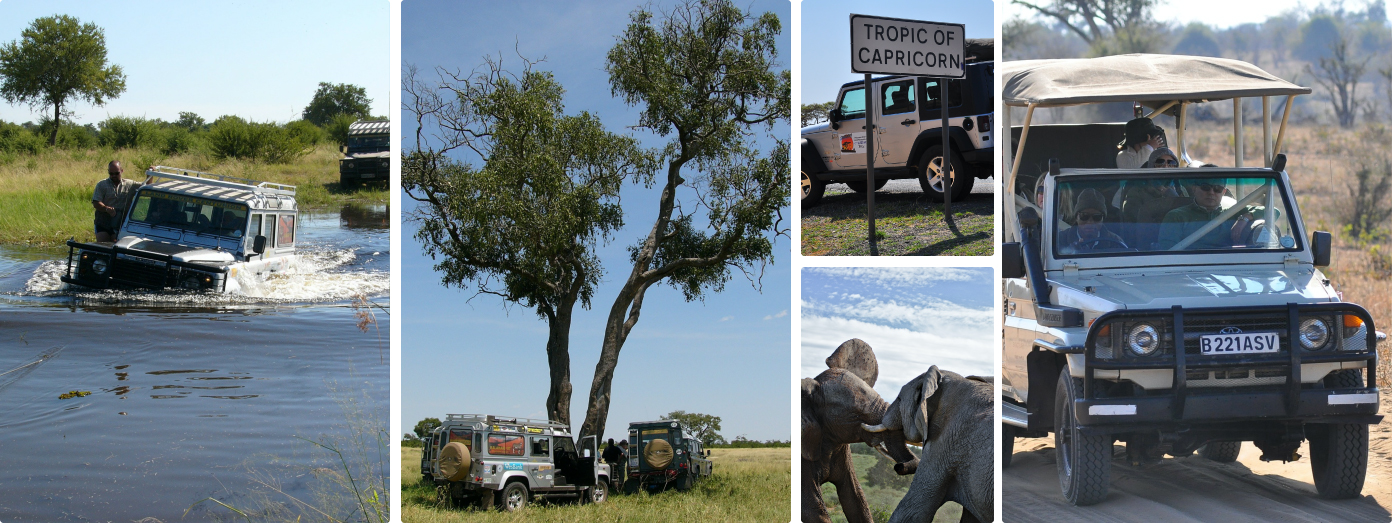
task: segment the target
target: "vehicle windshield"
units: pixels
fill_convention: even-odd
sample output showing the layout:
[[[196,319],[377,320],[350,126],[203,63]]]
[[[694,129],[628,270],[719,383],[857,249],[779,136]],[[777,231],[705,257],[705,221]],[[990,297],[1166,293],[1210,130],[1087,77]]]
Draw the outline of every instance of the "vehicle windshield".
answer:
[[[354,136],[349,138],[347,146],[351,150],[357,152],[376,152],[389,150],[389,135],[364,135],[362,136]]]
[[[1110,256],[1132,254],[1171,254],[1299,250],[1301,245],[1287,205],[1287,195],[1281,181],[1274,176],[1225,177],[1221,174],[1207,174],[1188,169],[1165,169],[1167,176],[1090,176],[1058,182],[1053,197],[1054,253],[1056,257]]]
[[[130,220],[154,226],[167,227],[236,238],[242,237],[247,225],[248,208],[244,205],[229,202],[154,191],[141,191],[138,196],[130,214]]]

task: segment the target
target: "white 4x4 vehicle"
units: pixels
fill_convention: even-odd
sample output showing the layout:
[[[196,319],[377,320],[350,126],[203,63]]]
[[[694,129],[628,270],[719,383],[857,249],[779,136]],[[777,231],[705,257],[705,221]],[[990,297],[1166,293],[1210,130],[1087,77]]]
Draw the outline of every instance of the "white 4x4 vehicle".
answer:
[[[1273,145],[1269,114],[1265,114],[1262,167],[1246,167],[1239,147],[1232,167],[1199,166],[1184,151],[1186,108],[1193,103],[1256,97],[1289,97],[1311,92],[1237,60],[1153,55],[1127,55],[1083,60],[1039,60],[1003,63],[1006,126],[1010,125],[1012,105],[1029,111],[1005,164],[1012,174],[1002,205],[1007,210],[1002,255],[1004,326],[1003,367],[1004,463],[1008,465],[1013,437],[1054,434],[1061,491],[1069,502],[1078,505],[1098,503],[1107,496],[1114,441],[1124,442],[1131,464],[1194,453],[1216,461],[1234,462],[1243,441],[1252,441],[1266,460],[1295,461],[1302,441],[1308,440],[1315,489],[1324,498],[1358,498],[1367,468],[1368,425],[1379,423],[1376,344],[1382,337],[1365,308],[1344,301],[1319,268],[1330,264],[1330,234],[1305,229],[1280,149],[1280,131]],[[1030,126],[1035,107],[1134,101],[1176,118],[1180,168],[1115,169],[1115,154],[1122,127],[1115,124]],[[1240,112],[1235,143],[1243,144]],[[1103,79],[1079,86],[1076,78]]]
[[[892,179],[917,178],[923,190],[935,201],[943,201],[942,143],[940,79],[908,76],[887,76],[871,79],[874,120],[877,131],[873,144],[881,151],[875,161],[875,191]],[[953,200],[958,201],[971,191],[975,178],[992,177],[995,153],[991,130],[994,104],[994,47],[990,40],[969,40],[963,78],[948,80],[949,135],[953,178]],[[865,93],[863,80],[844,84],[838,94],[828,122],[802,128],[801,205],[810,206],[820,202],[827,183],[844,183],[857,193],[866,191],[866,170]]]

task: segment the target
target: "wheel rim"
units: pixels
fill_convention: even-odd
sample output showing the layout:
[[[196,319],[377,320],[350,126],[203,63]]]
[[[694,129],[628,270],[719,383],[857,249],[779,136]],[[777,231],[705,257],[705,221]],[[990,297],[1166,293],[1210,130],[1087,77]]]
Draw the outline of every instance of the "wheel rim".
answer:
[[[809,196],[811,192],[811,186],[812,184],[809,176],[804,172],[801,175],[801,185],[802,197],[805,198]]]
[[[517,490],[514,490],[509,493],[507,503],[509,509],[514,510],[521,507],[523,500],[521,492]]]
[[[606,488],[601,484],[597,484],[596,489],[594,495],[594,502],[604,502],[606,495]]]
[[[942,157],[939,156],[932,159],[929,163],[927,168],[927,172],[929,184],[936,192],[943,192],[943,176]]]

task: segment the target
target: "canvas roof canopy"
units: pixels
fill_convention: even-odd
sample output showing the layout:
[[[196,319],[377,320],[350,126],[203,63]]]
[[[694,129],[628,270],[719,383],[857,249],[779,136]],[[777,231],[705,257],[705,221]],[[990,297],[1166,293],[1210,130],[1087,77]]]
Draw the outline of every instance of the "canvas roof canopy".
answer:
[[[1251,64],[1234,59],[1180,55],[1128,54],[1086,59],[1062,59],[1010,61],[1001,65],[1003,81],[1002,99],[1004,104],[1014,106],[1062,106],[1092,103],[1139,101],[1151,106],[1174,100],[1194,102],[1250,97],[1310,94],[1312,90],[1281,79]]]

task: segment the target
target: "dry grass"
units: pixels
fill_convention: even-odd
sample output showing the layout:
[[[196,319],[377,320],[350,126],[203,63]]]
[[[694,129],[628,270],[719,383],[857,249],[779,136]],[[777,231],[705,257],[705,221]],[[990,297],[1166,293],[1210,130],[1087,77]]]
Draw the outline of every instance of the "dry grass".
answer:
[[[1385,331],[1392,320],[1392,262],[1387,255],[1392,249],[1392,233],[1370,239],[1349,238],[1344,232],[1341,217],[1350,198],[1350,184],[1354,183],[1353,172],[1360,167],[1392,160],[1392,130],[1377,123],[1348,130],[1324,126],[1294,126],[1288,128],[1283,149],[1288,158],[1287,168],[1307,229],[1329,231],[1334,237],[1332,264],[1322,271],[1343,294],[1344,300],[1361,305],[1369,311],[1376,325]],[[1230,124],[1191,124],[1186,134],[1190,157],[1224,166],[1233,164],[1232,129]],[[1247,128],[1244,138],[1247,166],[1261,165],[1261,128],[1257,126]],[[1384,344],[1380,349],[1379,386],[1392,386],[1392,344]],[[1384,231],[1392,231],[1392,223],[1382,224]]]
[[[532,521],[599,522],[664,521],[715,521],[782,522],[791,521],[791,448],[741,449],[712,449],[713,475],[686,493],[670,491],[657,494],[613,495],[602,505],[579,505],[572,503],[536,503],[517,513],[489,512],[443,508],[436,505],[434,485],[422,484],[419,469],[421,448],[402,448],[402,521],[411,523],[430,522],[509,522]]]
[[[122,162],[129,177],[143,180],[141,172],[151,165],[163,165],[287,184],[296,185],[301,209],[325,208],[352,201],[387,203],[389,192],[383,187],[343,188],[338,185],[338,160],[341,156],[333,144],[321,144],[312,152],[289,164],[267,164],[238,160],[217,160],[200,151],[168,157],[150,149],[46,150],[37,155],[0,153],[0,239],[5,244],[59,245],[70,237],[84,242],[93,240],[91,196],[94,185],[106,175],[106,163],[114,159]]]

